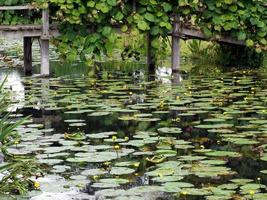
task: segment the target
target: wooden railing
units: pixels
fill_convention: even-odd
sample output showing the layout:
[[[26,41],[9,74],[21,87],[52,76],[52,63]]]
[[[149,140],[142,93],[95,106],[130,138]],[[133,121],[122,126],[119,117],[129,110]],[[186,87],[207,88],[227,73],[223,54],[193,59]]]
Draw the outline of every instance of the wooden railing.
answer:
[[[55,36],[59,34],[56,27],[53,25],[49,26],[49,13],[48,9],[43,9],[41,10],[37,7],[30,5],[25,5],[23,6],[0,6],[0,12],[3,11],[8,11],[15,10],[13,11],[20,10],[40,10],[41,13],[42,11],[42,24],[36,25],[37,24],[17,25],[1,25],[0,23],[0,37],[14,38],[31,37],[40,37],[43,39],[48,39],[53,36]]]

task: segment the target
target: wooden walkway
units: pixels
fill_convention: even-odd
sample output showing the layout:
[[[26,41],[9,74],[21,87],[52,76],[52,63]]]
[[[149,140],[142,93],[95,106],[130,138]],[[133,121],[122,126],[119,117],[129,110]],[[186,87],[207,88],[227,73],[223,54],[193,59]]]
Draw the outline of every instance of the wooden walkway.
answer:
[[[41,76],[49,76],[49,41],[51,37],[55,37],[59,35],[59,33],[56,25],[49,25],[49,13],[48,9],[41,10],[42,14],[42,25],[22,25],[6,26],[0,25],[0,37],[11,39],[23,38],[24,44],[24,66],[25,74],[30,75],[32,74],[32,41],[35,37],[40,40],[41,48]],[[225,37],[218,35],[211,38],[206,37],[200,30],[185,28],[179,25],[178,15],[174,20],[173,27],[173,31],[169,34],[172,38],[172,72],[179,72],[180,62],[180,39],[198,39],[203,40],[214,41],[222,43],[238,45],[245,45],[244,41],[239,41],[230,37]],[[151,40],[148,34],[148,43],[147,62],[148,68],[151,72],[155,70],[154,59],[149,47],[151,46]],[[17,10],[28,10],[39,9],[32,6],[27,5],[25,6],[0,6],[0,11]]]
[[[41,10],[42,14],[42,25],[14,25],[6,26],[0,25],[0,37],[11,39],[19,39],[23,38],[24,62],[24,70],[26,75],[32,75],[32,41],[35,37],[40,40],[41,48],[40,46],[41,52],[41,76],[49,76],[50,73],[49,68],[49,42],[50,38],[58,35],[57,28],[49,25],[49,13],[48,9]],[[0,11],[19,10],[33,10],[38,8],[31,6],[27,5],[25,6],[0,6]]]

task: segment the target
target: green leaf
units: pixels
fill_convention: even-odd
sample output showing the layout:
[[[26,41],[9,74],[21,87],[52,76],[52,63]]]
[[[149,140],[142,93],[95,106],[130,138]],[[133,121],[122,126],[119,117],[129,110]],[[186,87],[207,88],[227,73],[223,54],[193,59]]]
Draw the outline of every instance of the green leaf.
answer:
[[[250,47],[254,46],[254,44],[253,40],[249,39],[247,41],[246,39],[246,44],[249,48]]]
[[[244,41],[246,38],[246,33],[244,32],[239,32],[238,35],[238,40]]]
[[[162,6],[164,10],[164,12],[167,12],[172,10],[172,5],[169,3],[164,2],[162,5]]]
[[[114,18],[119,21],[123,19],[124,16],[122,12],[119,11],[115,14]]]
[[[87,6],[93,8],[95,6],[95,2],[93,1],[88,1],[87,4]]]
[[[137,24],[138,29],[142,30],[143,31],[149,30],[149,28],[148,24],[144,21],[139,21]]]
[[[155,18],[153,14],[147,12],[144,16],[145,19],[151,22],[154,22],[155,20]]]
[[[103,36],[108,37],[112,30],[112,28],[108,26],[104,26],[106,27],[103,27],[102,34]]]
[[[204,35],[208,37],[212,37],[212,32],[210,31],[211,30],[206,27],[204,27],[203,30]]]
[[[224,0],[224,3],[227,4],[232,4],[233,2],[233,0]]]
[[[117,0],[107,0],[107,3],[112,6],[116,6],[117,4]]]
[[[123,32],[127,32],[128,28],[128,26],[127,25],[123,25],[121,28],[122,33]]]

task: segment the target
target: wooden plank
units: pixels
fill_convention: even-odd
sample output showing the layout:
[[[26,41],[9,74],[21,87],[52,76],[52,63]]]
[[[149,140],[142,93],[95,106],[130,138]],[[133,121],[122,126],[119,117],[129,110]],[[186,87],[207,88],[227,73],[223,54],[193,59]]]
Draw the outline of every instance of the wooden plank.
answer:
[[[239,41],[235,39],[230,37],[220,36],[218,35],[214,37],[210,38],[204,35],[201,31],[197,30],[184,28],[180,28],[178,33],[174,34],[174,36],[185,38],[194,39],[198,39],[210,41],[215,41],[223,43],[239,45],[245,46],[245,42],[243,41]]]
[[[20,39],[24,37],[40,37],[42,33],[41,34],[41,30],[22,30],[20,31],[0,31],[0,36],[1,38],[10,39]]]
[[[15,39],[19,39],[25,37],[41,37],[42,35],[42,25],[16,25],[12,26],[0,26],[0,37],[4,38]],[[52,24],[54,25],[50,25],[50,28],[49,33],[50,37],[56,37],[60,35],[59,30],[58,32],[57,25]]]
[[[32,38],[30,37],[24,37],[23,46],[24,46],[23,50],[24,48],[24,69],[25,75],[32,75]]]
[[[0,6],[0,11],[4,11],[17,10],[30,10],[37,9],[39,8],[29,5],[25,5],[23,6]]]
[[[42,29],[42,25],[0,25],[0,31],[14,31],[29,30],[27,31],[32,30],[40,30]]]

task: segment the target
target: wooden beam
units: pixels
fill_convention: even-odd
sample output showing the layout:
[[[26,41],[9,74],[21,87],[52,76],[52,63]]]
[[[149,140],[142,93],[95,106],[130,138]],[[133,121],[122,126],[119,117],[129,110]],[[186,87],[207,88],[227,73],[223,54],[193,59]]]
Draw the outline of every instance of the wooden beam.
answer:
[[[24,41],[23,43],[24,49],[23,47],[24,51],[24,69],[25,75],[32,75],[32,38],[30,37],[24,37]]]
[[[184,38],[194,39],[198,39],[210,41],[215,41],[223,43],[239,45],[244,46],[245,44],[245,42],[243,41],[238,41],[238,40],[231,37],[229,37],[217,35],[214,37],[208,38],[210,37],[205,36],[200,30],[189,29],[185,28],[180,28],[178,33],[174,34],[174,36]]]
[[[0,11],[4,11],[17,10],[30,10],[37,9],[39,8],[29,5],[25,5],[23,6],[0,6]]]
[[[0,25],[0,31],[12,31],[27,30],[41,30],[42,26],[40,25]]]
[[[49,40],[50,36],[49,31],[49,13],[48,9],[43,9],[42,12],[42,27],[41,44],[41,75],[44,76],[49,76],[50,72],[49,67]]]

